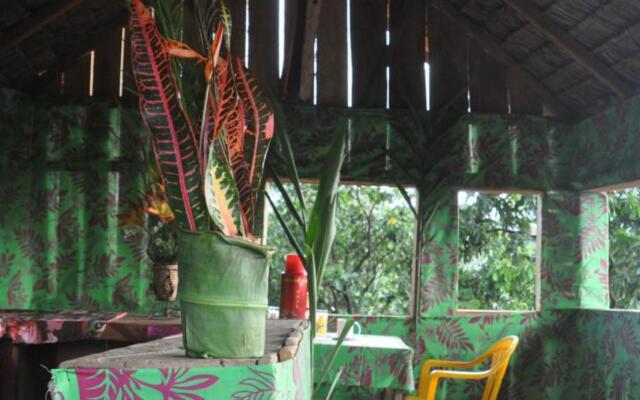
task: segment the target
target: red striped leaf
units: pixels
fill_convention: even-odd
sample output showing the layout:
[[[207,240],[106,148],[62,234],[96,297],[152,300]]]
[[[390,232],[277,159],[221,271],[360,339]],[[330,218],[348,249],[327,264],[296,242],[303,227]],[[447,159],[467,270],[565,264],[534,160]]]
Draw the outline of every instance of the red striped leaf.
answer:
[[[133,0],[130,24],[133,70],[138,90],[141,114],[151,136],[155,154],[164,182],[169,203],[180,226],[191,231],[204,230],[209,227],[209,218],[202,189],[201,163],[193,129],[179,103],[177,86],[172,71],[169,49],[165,40],[158,31],[151,13],[139,0]]]
[[[229,163],[237,188],[240,212],[245,234],[249,236],[252,231],[255,203],[255,199],[252,192],[249,171],[249,166],[245,158],[244,150],[245,146],[244,121],[244,112],[242,102],[237,102],[235,107],[229,114],[226,120],[223,130],[227,145],[226,149],[227,151]]]
[[[246,134],[245,153],[245,157],[249,166],[249,180],[253,197],[256,199],[262,176],[265,158],[269,145],[274,133],[274,112],[267,98],[263,93],[256,79],[244,66],[242,60],[236,58],[234,71],[238,94],[239,98],[242,102],[245,113]]]

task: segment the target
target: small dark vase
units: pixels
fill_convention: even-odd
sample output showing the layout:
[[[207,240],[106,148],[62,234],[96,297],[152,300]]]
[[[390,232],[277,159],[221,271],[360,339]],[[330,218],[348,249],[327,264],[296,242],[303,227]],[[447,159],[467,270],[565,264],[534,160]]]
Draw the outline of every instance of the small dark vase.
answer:
[[[154,264],[152,268],[152,281],[151,286],[156,298],[160,301],[167,301],[172,302],[176,300],[177,296],[179,279],[178,278],[178,268],[177,264],[164,265]]]

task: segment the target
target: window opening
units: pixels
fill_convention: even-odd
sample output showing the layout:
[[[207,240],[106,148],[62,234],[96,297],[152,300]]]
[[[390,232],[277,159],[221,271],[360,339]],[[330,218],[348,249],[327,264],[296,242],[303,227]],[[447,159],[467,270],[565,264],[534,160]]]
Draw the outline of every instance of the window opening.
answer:
[[[640,310],[640,187],[635,187],[607,192],[609,212],[609,269],[610,303],[611,308]]]
[[[538,234],[538,195],[532,194],[502,193],[494,194],[466,191],[459,191],[458,196],[459,218],[459,251],[458,308],[463,309],[508,310],[532,310],[536,308],[536,285]]]
[[[410,313],[410,301],[412,281],[412,264],[414,251],[415,217],[397,188],[389,186],[345,184],[339,186],[336,235],[332,253],[325,269],[322,286],[319,290],[319,308],[328,309],[330,313],[372,315],[405,315]],[[280,297],[280,280],[286,254],[294,252],[274,214],[268,206],[267,244],[277,250],[272,262],[270,275],[269,302],[270,306],[278,306]],[[286,211],[286,206],[278,190],[272,185],[269,190],[269,194],[285,219],[293,226],[293,218]],[[302,184],[302,191],[307,207],[311,209],[318,184]],[[415,207],[418,192],[413,188],[406,188]],[[296,198],[291,184],[285,184],[292,199]],[[296,232],[302,238],[303,232]]]

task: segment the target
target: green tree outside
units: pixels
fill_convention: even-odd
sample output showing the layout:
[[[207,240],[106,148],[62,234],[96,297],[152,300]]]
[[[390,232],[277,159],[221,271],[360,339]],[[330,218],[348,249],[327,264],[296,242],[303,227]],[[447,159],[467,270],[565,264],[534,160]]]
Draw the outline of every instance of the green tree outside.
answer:
[[[609,262],[610,304],[611,308],[624,309],[640,309],[640,187],[608,193],[609,217]]]
[[[401,315],[410,313],[411,267],[414,250],[415,218],[398,189],[393,187],[356,185],[341,185],[339,191],[336,238],[319,293],[319,307],[335,313],[374,315]],[[273,212],[269,211],[267,243],[277,250],[271,266],[269,295],[270,305],[278,306],[280,297],[280,281],[286,254],[294,252],[289,243]],[[286,205],[275,187],[268,192],[291,227],[295,226],[286,210]],[[304,200],[310,210],[317,187],[313,184],[302,184]],[[415,204],[415,190],[408,190]],[[287,190],[292,190],[292,186],[286,185]],[[296,232],[301,238],[303,232]],[[296,197],[291,193],[291,199]]]
[[[518,194],[490,194],[462,191],[458,195],[459,213],[459,287],[458,307],[462,309],[515,310],[530,310],[535,308],[536,235],[537,227],[537,196]]]

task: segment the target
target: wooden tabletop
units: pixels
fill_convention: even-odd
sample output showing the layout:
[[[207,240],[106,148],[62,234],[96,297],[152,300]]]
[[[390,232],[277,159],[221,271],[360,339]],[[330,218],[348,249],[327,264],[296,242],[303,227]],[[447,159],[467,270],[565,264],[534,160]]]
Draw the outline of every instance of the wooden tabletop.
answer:
[[[295,354],[301,337],[301,332],[306,326],[306,322],[298,320],[267,320],[266,329],[265,353],[263,357],[247,359],[219,359],[211,358],[205,359],[191,358],[185,357],[181,334],[149,342],[137,344],[66,361],[61,364],[59,368],[191,368],[248,365],[273,364],[283,360]]]

